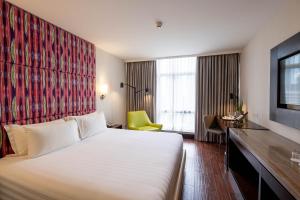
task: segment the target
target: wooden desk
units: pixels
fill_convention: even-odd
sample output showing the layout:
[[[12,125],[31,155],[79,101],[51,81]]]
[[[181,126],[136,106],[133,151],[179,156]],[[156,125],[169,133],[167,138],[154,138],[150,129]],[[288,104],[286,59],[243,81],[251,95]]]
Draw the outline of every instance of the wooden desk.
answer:
[[[300,151],[300,145],[277,134],[271,131],[265,130],[255,130],[231,128],[229,134],[229,148],[228,155],[229,173],[232,174],[242,194],[245,199],[276,199],[289,200],[300,199],[300,166],[296,163],[290,161],[292,151]]]
[[[218,123],[221,129],[225,132],[226,136],[226,145],[225,158],[226,156],[225,163],[226,169],[228,170],[228,150],[229,136],[229,132],[230,128],[244,129],[261,130],[268,130],[268,129],[253,122],[248,120],[241,123],[236,123],[238,122],[232,121],[224,120],[220,118],[218,118]]]

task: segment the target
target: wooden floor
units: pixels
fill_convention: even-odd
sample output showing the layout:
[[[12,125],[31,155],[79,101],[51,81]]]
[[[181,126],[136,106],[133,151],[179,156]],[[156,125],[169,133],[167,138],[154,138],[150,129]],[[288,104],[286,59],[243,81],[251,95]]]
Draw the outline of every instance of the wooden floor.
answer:
[[[192,140],[184,139],[184,148],[187,154],[186,160],[185,173],[184,185],[182,197],[182,200],[197,200],[206,199],[217,200],[221,199],[228,200],[235,199],[234,192],[229,182],[229,179],[225,170],[224,163],[224,157],[225,145],[221,145],[221,147],[217,144],[206,143],[198,142]]]

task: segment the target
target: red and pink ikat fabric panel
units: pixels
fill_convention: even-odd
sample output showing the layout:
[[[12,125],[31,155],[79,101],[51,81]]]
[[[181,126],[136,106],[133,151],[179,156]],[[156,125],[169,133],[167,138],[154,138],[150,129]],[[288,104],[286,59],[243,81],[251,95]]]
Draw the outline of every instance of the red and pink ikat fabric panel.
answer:
[[[0,62],[3,62],[4,60],[4,32],[3,17],[3,7],[4,3],[3,5],[3,0],[0,0]]]
[[[6,1],[0,0],[0,87],[1,92],[0,101],[0,119],[2,125],[11,123],[24,124],[38,123],[58,119],[70,115],[82,115],[95,111],[95,93],[96,76],[95,63],[95,46],[88,42],[13,5]],[[2,156],[8,153],[12,153],[6,134],[1,125],[2,145]]]

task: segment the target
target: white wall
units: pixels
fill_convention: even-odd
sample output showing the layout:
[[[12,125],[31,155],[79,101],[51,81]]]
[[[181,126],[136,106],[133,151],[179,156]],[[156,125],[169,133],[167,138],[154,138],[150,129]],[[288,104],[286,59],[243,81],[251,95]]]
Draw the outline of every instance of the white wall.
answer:
[[[107,121],[115,123],[121,123],[125,126],[125,107],[126,109],[125,100],[125,96],[126,94],[124,89],[120,88],[120,82],[123,82],[125,79],[125,68],[124,61],[98,48],[96,50],[96,75],[97,107],[97,111],[104,111]],[[110,87],[107,95],[103,100],[100,100],[99,89],[102,84],[106,84]]]
[[[263,27],[242,51],[241,60],[241,94],[249,112],[249,119],[258,123],[290,139],[300,143],[300,130],[295,129],[269,120],[270,71],[270,49],[300,31],[300,0],[286,0],[284,7],[280,8],[270,22]]]

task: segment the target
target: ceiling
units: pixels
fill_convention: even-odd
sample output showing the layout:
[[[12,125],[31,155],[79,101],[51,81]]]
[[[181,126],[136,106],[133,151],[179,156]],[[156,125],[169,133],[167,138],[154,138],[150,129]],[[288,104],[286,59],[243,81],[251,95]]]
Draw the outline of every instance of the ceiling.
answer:
[[[11,2],[50,22],[63,28],[87,40],[92,42],[98,47],[112,54],[125,60],[138,60],[162,57],[199,54],[206,54],[220,52],[236,51],[242,49],[255,34],[276,12],[285,0],[49,0],[32,0],[28,1],[20,0],[8,0]],[[163,27],[159,29],[154,25],[156,20],[163,20]]]

